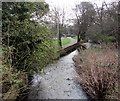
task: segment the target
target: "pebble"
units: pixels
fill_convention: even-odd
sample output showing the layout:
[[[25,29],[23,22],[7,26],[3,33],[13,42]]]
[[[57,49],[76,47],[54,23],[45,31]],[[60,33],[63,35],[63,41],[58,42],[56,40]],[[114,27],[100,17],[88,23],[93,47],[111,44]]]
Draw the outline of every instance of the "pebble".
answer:
[[[70,78],[65,79],[68,80],[70,80]]]

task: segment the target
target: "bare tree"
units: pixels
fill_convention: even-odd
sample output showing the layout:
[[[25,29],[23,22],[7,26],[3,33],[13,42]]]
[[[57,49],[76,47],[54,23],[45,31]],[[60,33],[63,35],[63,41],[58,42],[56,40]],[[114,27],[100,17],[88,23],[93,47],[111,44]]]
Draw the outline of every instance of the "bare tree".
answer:
[[[62,28],[64,24],[65,18],[65,12],[63,8],[62,10],[62,12],[59,8],[55,7],[52,9],[52,18],[53,22],[56,27],[57,37],[58,41],[58,45],[59,49],[62,48],[61,35],[62,37]]]
[[[118,36],[116,34],[118,30],[117,31],[118,27],[117,28],[118,24],[118,20],[117,11],[118,7],[116,2],[110,3],[112,4],[108,4],[105,2],[103,2],[101,7],[98,7],[98,6],[96,3],[95,6],[96,13],[93,25],[91,25],[88,29],[87,33],[88,33],[90,37],[94,37],[94,39],[98,40],[99,37],[99,40],[103,41],[105,38],[105,37],[110,36],[116,36],[114,37]]]
[[[94,19],[95,11],[94,6],[89,2],[82,2],[79,4],[77,4],[74,10],[75,11],[76,19],[78,27],[78,36],[77,34],[78,38],[78,42],[81,40],[79,39],[85,40],[86,38],[86,34],[85,36],[88,27],[90,26]]]
[[[65,19],[65,11],[63,7],[62,11],[60,8],[54,7],[53,7],[51,11],[45,16],[44,15],[43,20],[49,22],[48,28],[49,27],[51,29],[55,36],[56,38],[57,36],[58,42],[58,48],[61,49],[62,47],[61,37],[62,35],[64,25]]]

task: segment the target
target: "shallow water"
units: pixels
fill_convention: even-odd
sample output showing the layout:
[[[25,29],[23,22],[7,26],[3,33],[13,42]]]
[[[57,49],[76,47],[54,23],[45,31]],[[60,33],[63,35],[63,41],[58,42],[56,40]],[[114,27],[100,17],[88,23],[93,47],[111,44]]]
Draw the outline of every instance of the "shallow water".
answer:
[[[83,90],[82,90],[81,86],[74,81],[74,79],[77,75],[76,71],[74,69],[74,63],[72,59],[73,57],[74,56],[78,54],[77,50],[76,50],[54,62],[53,64],[48,65],[45,69],[45,74],[39,75],[40,74],[35,74],[33,80],[32,79],[33,84],[31,86],[30,95],[29,93],[28,99],[87,99],[87,97]]]

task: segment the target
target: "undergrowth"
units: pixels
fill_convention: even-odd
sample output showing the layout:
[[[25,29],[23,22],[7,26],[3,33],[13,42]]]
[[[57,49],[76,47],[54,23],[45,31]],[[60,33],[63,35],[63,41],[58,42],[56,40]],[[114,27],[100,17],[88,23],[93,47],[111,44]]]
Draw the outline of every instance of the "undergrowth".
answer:
[[[78,72],[78,78],[75,79],[83,86],[83,88],[90,97],[92,99],[118,99],[118,55],[117,50],[113,49],[112,49],[109,47],[105,47],[101,49],[96,50],[98,49],[91,48],[80,53],[80,55],[74,57],[73,59],[75,63],[77,74]]]

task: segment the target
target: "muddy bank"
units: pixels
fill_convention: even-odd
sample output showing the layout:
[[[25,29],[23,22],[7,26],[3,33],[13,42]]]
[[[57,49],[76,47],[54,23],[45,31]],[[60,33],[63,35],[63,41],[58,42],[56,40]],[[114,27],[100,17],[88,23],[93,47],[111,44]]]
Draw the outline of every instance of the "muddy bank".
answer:
[[[77,74],[74,68],[74,62],[72,60],[73,56],[77,55],[78,53],[76,50],[68,55],[63,57],[56,61],[52,64],[48,65],[45,69],[45,74],[39,75],[40,74],[35,74],[33,80],[32,80],[33,82],[31,86],[30,95],[29,93],[28,99],[87,99],[87,97],[85,93],[82,89],[81,86],[74,81],[74,77],[75,79]]]

